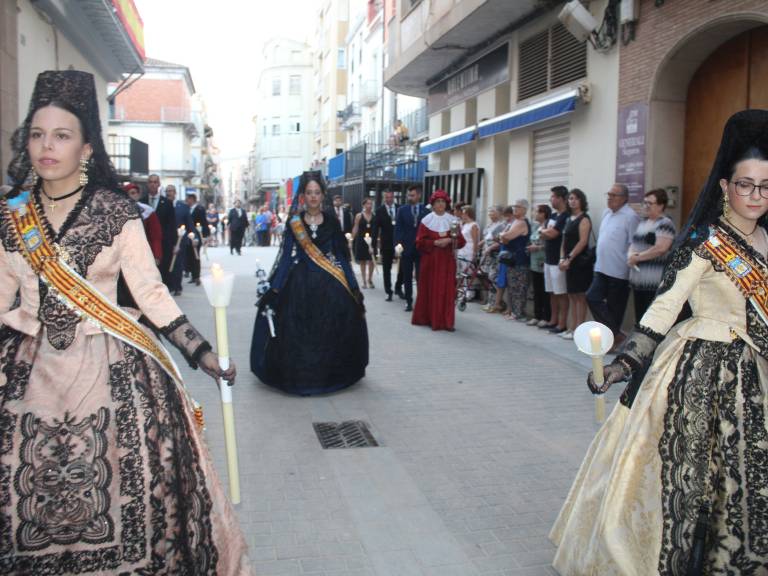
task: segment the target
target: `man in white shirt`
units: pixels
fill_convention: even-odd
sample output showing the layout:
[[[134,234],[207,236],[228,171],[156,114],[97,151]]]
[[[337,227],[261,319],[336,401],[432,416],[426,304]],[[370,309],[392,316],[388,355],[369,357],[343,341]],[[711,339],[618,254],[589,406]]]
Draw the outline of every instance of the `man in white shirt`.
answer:
[[[638,214],[627,205],[628,199],[628,188],[622,184],[615,184],[607,194],[608,199],[607,203],[608,207],[603,214],[598,236],[593,280],[586,296],[590,310],[595,320],[608,326],[614,334],[615,347],[619,346],[626,337],[620,330],[623,320],[629,294],[629,269],[627,263],[627,253],[635,230],[639,222]]]
[[[340,223],[343,233],[351,233],[353,227],[352,216],[350,212],[344,208],[343,203],[342,195],[335,195],[333,198],[333,208],[336,216]]]

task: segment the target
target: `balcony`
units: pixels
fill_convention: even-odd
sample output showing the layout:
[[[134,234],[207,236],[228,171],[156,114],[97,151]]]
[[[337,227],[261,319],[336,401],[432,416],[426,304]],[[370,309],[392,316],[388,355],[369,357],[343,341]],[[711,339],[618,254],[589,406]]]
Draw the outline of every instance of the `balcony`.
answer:
[[[441,79],[448,69],[459,67],[480,51],[486,42],[514,30],[558,5],[561,0],[449,0],[438,4],[431,2],[421,2],[393,26],[389,43],[390,64],[385,71],[384,85],[394,92],[423,97],[427,97],[428,87]]]
[[[381,88],[380,83],[376,80],[366,80],[361,83],[360,90],[360,104],[364,106],[375,106],[381,97]]]
[[[357,103],[351,103],[343,110],[338,112],[337,115],[341,122],[341,128],[344,130],[350,130],[355,126],[361,124],[361,116],[359,107]]]

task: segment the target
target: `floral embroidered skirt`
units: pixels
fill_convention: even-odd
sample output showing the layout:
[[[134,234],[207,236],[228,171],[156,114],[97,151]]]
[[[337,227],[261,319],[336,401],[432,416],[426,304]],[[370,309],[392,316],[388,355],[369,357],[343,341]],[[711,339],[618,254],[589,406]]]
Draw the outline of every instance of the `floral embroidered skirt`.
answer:
[[[743,341],[718,342],[672,336],[660,346],[633,402],[625,394],[593,441],[549,538],[559,546],[553,566],[564,576],[645,576],[649,575],[684,576],[687,572],[697,519],[704,503],[710,508],[704,574],[768,575],[768,432],[766,426],[768,363]]]
[[[0,331],[0,574],[134,574],[251,575],[244,542],[229,503],[218,481],[191,412],[190,404],[153,360],[109,335],[79,335],[64,352],[52,348],[46,338],[33,338],[4,327]]]

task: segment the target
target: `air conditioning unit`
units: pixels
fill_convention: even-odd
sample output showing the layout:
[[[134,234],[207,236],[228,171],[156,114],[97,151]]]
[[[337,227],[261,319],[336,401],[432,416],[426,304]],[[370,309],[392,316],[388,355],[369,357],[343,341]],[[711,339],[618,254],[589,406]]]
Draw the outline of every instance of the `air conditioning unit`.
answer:
[[[580,0],[572,0],[567,3],[557,17],[563,25],[568,31],[572,35],[580,42],[586,41],[590,36],[593,31],[597,29],[598,23],[589,11],[581,4]]]
[[[620,24],[626,24],[636,22],[639,18],[639,0],[621,0],[620,9]]]

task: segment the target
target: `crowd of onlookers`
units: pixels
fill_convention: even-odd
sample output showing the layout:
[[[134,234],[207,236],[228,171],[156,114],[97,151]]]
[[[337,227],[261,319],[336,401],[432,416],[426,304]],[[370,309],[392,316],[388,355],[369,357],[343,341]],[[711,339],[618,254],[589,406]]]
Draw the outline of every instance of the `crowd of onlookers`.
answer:
[[[615,347],[626,338],[621,328],[631,288],[634,294],[635,319],[639,320],[648,308],[658,286],[676,232],[674,224],[664,213],[669,199],[664,189],[651,190],[644,195],[642,218],[628,205],[629,195],[626,186],[617,183],[607,193],[607,206],[602,215],[598,231],[594,230],[585,193],[577,188],[569,190],[561,185],[551,189],[550,203],[535,205],[530,218],[528,201],[521,198],[508,207],[493,206],[488,209],[488,220],[480,240],[463,256],[468,260],[477,260],[480,273],[477,284],[482,287],[484,278],[488,278],[485,311],[534,326],[566,339],[572,339],[574,329],[586,320],[588,310],[594,319],[608,326],[614,334]],[[464,222],[463,233],[478,238],[474,209],[465,206],[458,213]],[[532,293],[533,306],[529,307],[528,291]]]
[[[606,194],[606,207],[601,217],[599,229],[594,229],[586,194],[581,189],[556,186],[551,189],[550,203],[532,206],[523,197],[506,207],[499,205],[489,207],[485,227],[480,230],[474,206],[456,203],[451,210],[461,221],[461,231],[467,244],[457,252],[459,281],[468,283],[469,299],[483,300],[485,312],[500,314],[504,319],[520,321],[566,339],[572,339],[575,328],[587,319],[588,314],[611,329],[616,347],[626,338],[621,329],[631,289],[634,294],[634,315],[638,321],[650,304],[661,279],[662,272],[676,233],[674,222],[664,214],[669,200],[665,190],[655,189],[644,194],[641,215],[628,204],[629,196],[626,186],[615,184]],[[342,207],[341,197],[334,198],[334,209],[343,229],[351,233],[354,258],[360,265],[363,287],[373,288],[373,274],[376,251],[365,244],[366,238],[373,237],[375,244],[377,223],[389,219],[400,207],[387,208],[393,202],[391,193],[386,192],[382,206],[374,211],[371,199],[365,199],[361,212],[354,216]],[[402,273],[397,279],[396,290],[404,299]],[[388,284],[385,288],[390,300],[392,289]]]

